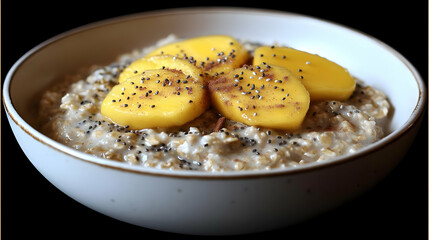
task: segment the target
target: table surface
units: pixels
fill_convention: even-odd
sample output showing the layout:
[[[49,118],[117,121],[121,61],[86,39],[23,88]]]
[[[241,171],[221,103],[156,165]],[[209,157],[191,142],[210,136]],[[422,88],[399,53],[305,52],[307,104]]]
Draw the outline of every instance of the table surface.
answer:
[[[269,238],[281,235],[296,239],[324,238],[335,239],[385,239],[403,237],[410,239],[428,238],[428,158],[427,112],[424,121],[415,142],[399,165],[382,181],[366,193],[334,210],[300,224],[273,231],[255,234],[250,236]],[[92,237],[99,239],[129,238],[149,236],[172,237],[179,239],[192,237],[156,231],[127,224],[102,215],[82,205],[65,195],[46,180],[31,164],[24,155],[12,134],[2,109],[2,165],[1,169],[2,237],[6,239],[21,239],[28,234],[46,239],[54,239],[60,236],[66,236],[86,239]],[[336,22],[356,29],[374,36],[396,49],[408,59],[418,70],[427,83],[428,59],[427,2],[419,1],[421,5],[401,4],[380,5],[369,1],[359,1],[353,4],[343,0],[343,5],[324,1],[289,2],[282,7],[253,5],[249,4],[236,6],[268,8],[305,14]],[[87,6],[85,1],[79,0],[64,3],[60,1],[50,4],[33,1],[24,2],[8,0],[2,2],[2,82],[11,65],[26,52],[39,43],[57,34],[88,23],[112,17],[155,9],[202,5],[186,5],[154,3],[150,7],[144,6],[143,0],[136,4],[128,3],[124,5]],[[216,0],[216,6],[226,5]],[[249,236],[235,236],[232,238],[248,238]]]

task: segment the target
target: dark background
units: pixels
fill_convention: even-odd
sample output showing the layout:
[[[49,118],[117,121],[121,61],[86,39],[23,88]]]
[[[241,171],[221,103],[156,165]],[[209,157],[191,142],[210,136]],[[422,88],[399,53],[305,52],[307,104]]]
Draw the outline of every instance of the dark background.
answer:
[[[2,81],[13,63],[26,52],[43,41],[60,33],[85,24],[108,18],[157,9],[193,6],[202,6],[209,4],[215,6],[239,6],[280,10],[309,15],[343,24],[371,35],[390,45],[403,55],[415,66],[427,84],[428,62],[428,10],[427,1],[269,1],[254,1],[255,3],[233,5],[231,1],[227,4],[220,1],[211,2],[205,1],[179,5],[177,1],[170,2],[120,1],[98,1],[82,0],[49,2],[45,1],[23,1],[3,0],[1,11],[2,37],[1,45]],[[417,139],[406,156],[390,175],[368,192],[335,210],[300,224],[270,232],[254,234],[262,238],[279,237],[294,239],[428,239],[428,157],[427,112],[425,118]],[[27,237],[43,239],[53,239],[67,237],[83,239],[119,239],[156,237],[189,238],[188,236],[166,233],[142,228],[123,223],[100,214],[76,202],[51,185],[31,164],[22,153],[11,132],[2,108],[1,214],[2,239],[23,239]],[[237,236],[229,238],[246,238],[252,236]]]

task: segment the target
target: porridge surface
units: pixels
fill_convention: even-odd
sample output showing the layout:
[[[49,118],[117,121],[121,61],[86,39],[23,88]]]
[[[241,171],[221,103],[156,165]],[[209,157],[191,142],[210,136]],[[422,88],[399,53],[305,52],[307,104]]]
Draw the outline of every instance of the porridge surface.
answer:
[[[214,109],[210,109],[198,118],[180,127],[136,130],[132,130],[125,126],[119,126],[100,114],[100,107],[104,98],[117,83],[118,76],[125,67],[151,50],[168,42],[175,41],[173,36],[162,40],[155,46],[121,56],[116,63],[101,67],[93,67],[89,74],[79,74],[68,77],[62,82],[45,92],[40,102],[39,114],[42,132],[56,140],[78,150],[104,158],[120,161],[152,168],[169,169],[182,169],[208,171],[220,171],[281,168],[294,167],[311,162],[327,161],[341,155],[349,154],[380,139],[385,135],[383,127],[388,120],[389,104],[385,94],[358,81],[353,95],[347,101],[328,101],[312,102],[302,125],[299,129],[292,132],[249,126],[222,117]],[[250,52],[255,46],[249,42],[243,44]]]

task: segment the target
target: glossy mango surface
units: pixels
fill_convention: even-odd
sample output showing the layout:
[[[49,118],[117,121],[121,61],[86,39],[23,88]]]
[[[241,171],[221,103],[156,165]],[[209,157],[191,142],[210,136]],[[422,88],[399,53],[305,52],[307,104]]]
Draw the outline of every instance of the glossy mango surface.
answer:
[[[268,67],[267,65],[250,66],[246,66],[234,70],[225,75],[218,78],[209,83],[209,89],[213,105],[221,114],[230,119],[250,125],[254,126],[290,130],[299,128],[308,110],[310,102],[310,96],[306,89],[299,79],[284,67],[272,65]]]
[[[102,103],[101,109],[101,113],[116,123],[134,129],[180,126],[196,118],[209,108],[209,99],[207,91],[202,82],[195,79],[184,74],[180,71],[168,69],[156,69],[154,70],[147,70],[141,74],[133,76],[113,87]]]
[[[236,68],[240,67],[248,61],[250,57],[250,55],[246,49],[237,40],[230,36],[226,35],[211,35],[207,36],[204,36],[193,38],[178,42],[168,44],[157,49],[145,56],[147,57],[159,55],[169,55],[184,59],[194,63],[206,73],[212,76],[216,76],[230,71]]]
[[[353,92],[356,85],[355,80],[345,68],[327,59],[320,56],[302,51],[287,47],[276,47],[264,46],[256,49],[254,55],[253,64],[256,65],[263,64],[283,66],[288,69],[299,78],[309,92],[312,101],[323,100],[344,100],[349,98]]]

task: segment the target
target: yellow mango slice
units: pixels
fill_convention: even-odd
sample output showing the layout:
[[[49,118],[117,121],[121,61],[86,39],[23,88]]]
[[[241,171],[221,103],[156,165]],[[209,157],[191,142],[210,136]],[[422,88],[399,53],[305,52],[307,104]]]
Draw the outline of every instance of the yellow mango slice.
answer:
[[[202,81],[203,77],[203,73],[201,69],[195,66],[195,64],[183,59],[167,55],[159,56],[145,57],[140,59],[133,62],[121,72],[118,79],[119,83],[126,81],[130,77],[140,74],[147,70],[158,69],[175,69],[180,71],[186,75],[188,75],[197,81]]]
[[[313,54],[287,47],[276,47],[265,46],[255,49],[253,64],[256,65],[263,64],[283,66],[288,69],[300,79],[310,94],[312,101],[323,100],[344,100],[349,98],[353,92],[356,85],[355,80],[346,69],[335,63],[323,57]]]
[[[101,108],[101,114],[109,118],[116,123],[134,129],[180,126],[196,118],[204,112],[209,106],[209,99],[207,91],[202,82],[186,75],[180,71],[168,69],[157,69],[155,70],[146,70],[144,73],[131,77],[112,88],[102,103]]]
[[[210,82],[209,87],[213,106],[223,115],[232,120],[244,123],[248,125],[271,128],[292,130],[299,128],[308,110],[310,102],[310,96],[306,89],[299,79],[288,70],[280,66],[271,65],[245,66],[238,68]]]
[[[189,61],[193,62],[211,76],[216,76],[220,74],[228,72],[235,68],[240,67],[248,61],[250,57],[250,55],[246,49],[236,40],[233,37],[225,35],[211,35],[207,36],[204,36],[193,38],[178,42],[168,44],[157,49],[146,56],[164,55],[166,54],[189,60]]]

